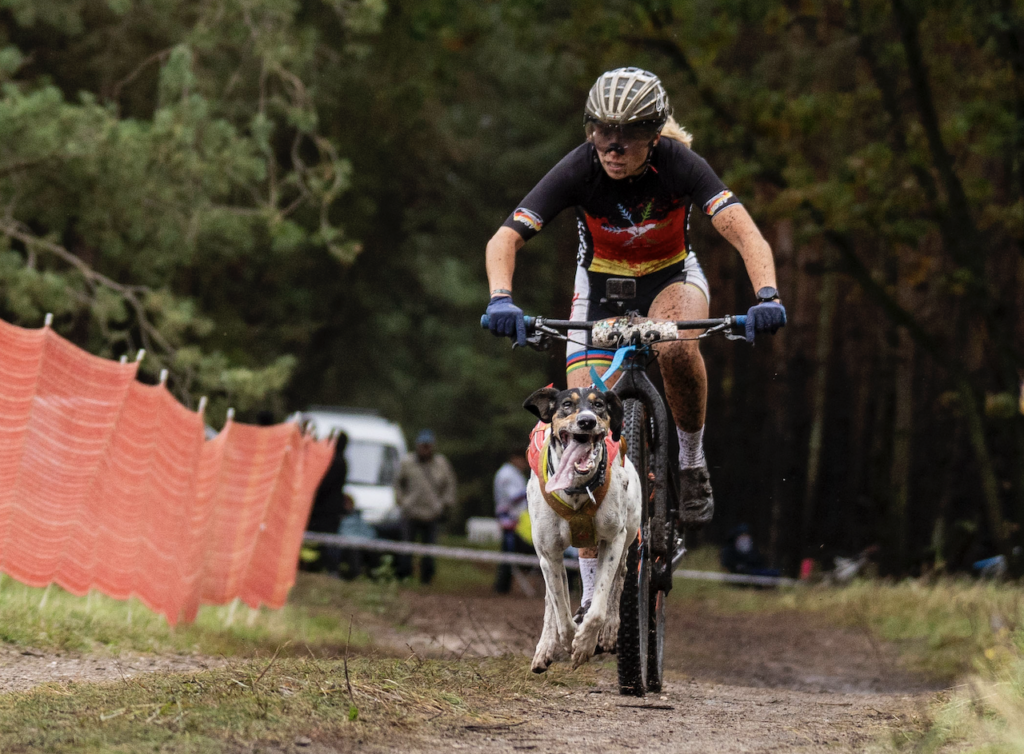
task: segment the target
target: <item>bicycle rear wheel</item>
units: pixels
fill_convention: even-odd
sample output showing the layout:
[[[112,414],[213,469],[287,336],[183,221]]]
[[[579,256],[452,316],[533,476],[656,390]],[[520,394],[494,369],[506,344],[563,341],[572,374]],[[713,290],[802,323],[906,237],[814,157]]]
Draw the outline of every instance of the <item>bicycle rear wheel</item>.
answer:
[[[628,550],[624,585],[620,601],[620,624],[617,642],[617,660],[620,695],[644,696],[648,686],[648,647],[650,632],[651,565],[649,558],[649,505],[650,485],[648,473],[651,455],[646,413],[643,403],[635,399],[627,399],[624,404],[623,436],[626,440],[627,456],[636,469],[640,478],[642,497],[641,529]]]

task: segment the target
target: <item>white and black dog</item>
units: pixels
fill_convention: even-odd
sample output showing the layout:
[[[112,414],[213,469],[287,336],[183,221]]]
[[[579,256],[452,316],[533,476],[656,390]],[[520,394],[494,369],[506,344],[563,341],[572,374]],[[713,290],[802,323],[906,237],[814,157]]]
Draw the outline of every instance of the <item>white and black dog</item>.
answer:
[[[535,391],[523,405],[549,427],[538,426],[531,438],[530,457],[532,472],[526,491],[534,545],[539,556],[546,587],[544,625],[532,663],[533,672],[543,673],[553,661],[571,655],[574,669],[589,660],[598,645],[610,651],[615,646],[619,624],[619,602],[624,580],[627,550],[639,531],[642,506],[640,481],[635,468],[618,446],[624,411],[618,395],[593,388],[559,391],[550,387]],[[563,553],[570,543],[578,547],[597,547],[599,552],[593,598],[580,626],[576,627],[571,609]]]

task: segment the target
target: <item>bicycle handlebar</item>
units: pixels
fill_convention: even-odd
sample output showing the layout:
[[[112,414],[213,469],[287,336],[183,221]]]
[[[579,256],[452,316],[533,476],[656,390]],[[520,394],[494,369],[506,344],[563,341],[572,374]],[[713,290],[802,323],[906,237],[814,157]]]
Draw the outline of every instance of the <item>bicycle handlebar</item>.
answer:
[[[679,330],[707,329],[724,325],[738,329],[746,326],[747,315],[730,315],[722,318],[685,321],[678,321],[674,323]],[[529,316],[524,316],[524,321],[528,332],[533,331],[538,323],[558,330],[589,330],[593,328],[594,322],[584,321],[558,320]],[[489,316],[485,314],[481,316],[480,324],[482,329],[489,329]]]
[[[525,326],[528,332],[533,330],[534,328],[537,317],[531,316],[524,316],[524,320]],[[489,315],[485,314],[481,316],[480,325],[482,329],[489,329]]]

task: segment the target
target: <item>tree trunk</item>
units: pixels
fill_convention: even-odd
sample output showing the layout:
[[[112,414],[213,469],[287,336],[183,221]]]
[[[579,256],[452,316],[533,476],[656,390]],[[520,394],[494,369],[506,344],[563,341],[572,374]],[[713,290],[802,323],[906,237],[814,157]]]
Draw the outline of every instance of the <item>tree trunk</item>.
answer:
[[[913,430],[914,368],[915,344],[905,332],[901,332],[895,375],[895,414],[893,426],[893,447],[891,473],[892,498],[892,516],[895,526],[897,567],[902,571],[908,566],[907,552],[909,511],[911,455]]]
[[[771,427],[772,437],[765,437],[768,442],[765,447],[774,447],[774,456],[768,549],[772,564],[780,566],[785,544],[783,535],[785,512],[785,505],[790,487],[787,483],[786,478],[791,460],[792,430],[791,407],[789,403],[788,356],[786,346],[792,339],[793,335],[787,335],[784,342],[776,344],[775,376],[768,384],[766,394],[770,407],[770,421],[765,424]],[[784,296],[795,290],[795,259],[792,221],[787,218],[776,223],[775,252],[780,289]]]
[[[824,436],[829,364],[834,340],[832,324],[837,306],[838,292],[835,254],[829,246],[823,251],[825,267],[819,297],[819,309],[812,402],[812,417],[808,451],[801,527],[803,548],[811,547],[812,542]]]
[[[958,386],[970,441],[975,454],[982,483],[984,505],[993,540],[1001,554],[1009,555],[1008,531],[1003,518],[996,474],[986,440],[983,415],[971,386],[966,379],[962,379]]]

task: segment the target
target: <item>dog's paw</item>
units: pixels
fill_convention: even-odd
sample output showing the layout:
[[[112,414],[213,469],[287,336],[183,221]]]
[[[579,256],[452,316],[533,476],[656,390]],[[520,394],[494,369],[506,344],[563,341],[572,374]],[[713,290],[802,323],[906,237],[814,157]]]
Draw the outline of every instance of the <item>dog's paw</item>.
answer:
[[[572,646],[572,668],[576,669],[588,661],[594,655],[598,642],[601,625],[595,620],[585,620],[577,631]]]
[[[557,652],[557,646],[552,642],[546,642],[542,640],[537,647],[533,659],[531,667],[532,672],[539,674],[544,673],[555,660]]]
[[[608,619],[599,634],[597,644],[599,651],[615,655],[617,646],[617,639],[619,627],[619,620],[617,612],[613,616]]]
[[[571,651],[574,638],[578,630],[576,623],[572,620],[561,620],[557,627],[557,635],[561,651],[564,655],[568,655]]]

